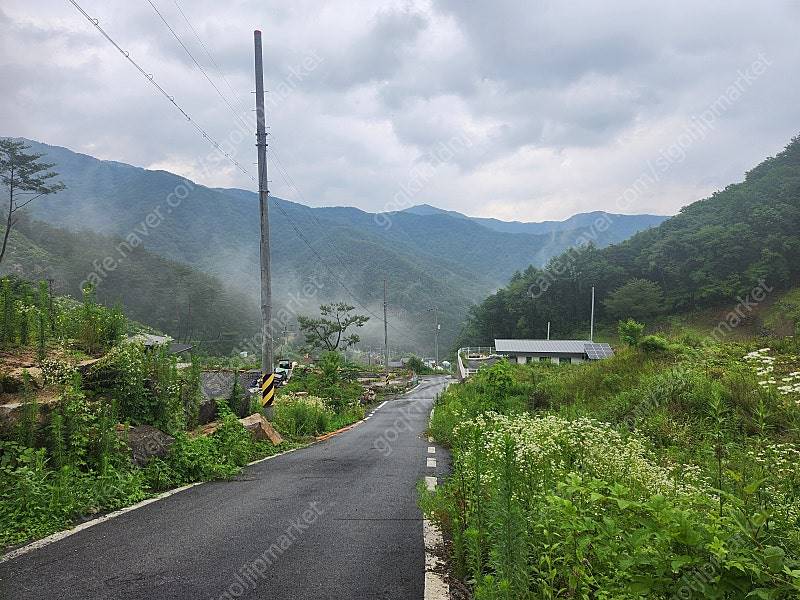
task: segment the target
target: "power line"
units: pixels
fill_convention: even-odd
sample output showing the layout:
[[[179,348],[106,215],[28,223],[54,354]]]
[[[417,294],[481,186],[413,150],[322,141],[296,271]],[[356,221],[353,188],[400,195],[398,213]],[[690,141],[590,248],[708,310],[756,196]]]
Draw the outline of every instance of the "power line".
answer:
[[[331,269],[309,241],[295,225],[284,209],[276,202],[272,203],[279,209],[299,237],[340,285],[362,309],[366,311],[376,318],[380,318],[359,301],[357,297]],[[150,5],[176,40],[231,110],[235,117],[241,120],[241,116],[236,112],[227,98],[214,83],[158,9],[152,0],[147,0]],[[287,184],[295,189],[302,202],[304,202],[302,195],[296,185],[290,181],[290,176],[279,162],[278,158],[273,149],[269,156],[273,163],[279,171]],[[208,49],[203,42],[176,1],[176,6],[215,65],[216,62]],[[330,241],[326,238],[331,246],[332,252],[348,273],[352,274],[342,258]],[[324,230],[311,209],[306,206],[310,214],[322,231]]]
[[[322,225],[316,217],[291,176],[285,171],[273,147],[273,151],[270,156],[273,165],[281,175],[288,187],[293,188],[300,199],[300,203],[307,208],[309,213],[323,232],[324,230]],[[396,217],[393,223],[399,230],[409,241],[414,246],[414,241]],[[345,269],[347,269],[344,259],[336,252],[332,240],[328,237],[322,236],[324,240],[329,242],[335,256]],[[417,268],[433,282],[437,279],[421,265],[417,265]],[[428,302],[435,303],[432,297],[422,286],[420,290],[427,298]],[[448,269],[450,276],[456,274]]]
[[[269,154],[273,164],[281,175],[287,185],[295,190],[300,201],[299,205],[305,208],[307,212],[315,222],[322,233],[325,229],[314,213],[312,208],[308,206],[302,194],[280,162],[273,146],[273,151]],[[332,240],[323,234],[319,237],[327,242],[330,247],[331,251],[346,272],[352,274],[350,269],[336,249]],[[356,296],[338,279],[330,268],[325,266],[341,285],[361,307],[377,319],[382,318],[373,312],[358,301]],[[409,341],[413,341],[409,336],[393,326],[389,325],[391,329]],[[287,218],[292,225],[291,220],[283,209],[276,201],[274,204]],[[321,259],[315,249],[311,250]],[[311,248],[310,242],[305,243]]]
[[[80,5],[76,0],[68,0],[99,32],[104,38],[116,48],[118,52],[136,68],[148,82],[156,88],[187,120],[207,141],[243,173],[255,182],[255,177],[228,153],[222,149],[219,143],[196,122],[156,80],[153,74],[149,73],[132,58],[129,52],[123,49],[99,24],[99,20],[90,16]],[[380,320],[380,317],[363,304],[354,293],[328,265],[323,258],[296,226],[283,208],[273,198],[273,203],[286,218],[293,230],[337,282],[352,298],[360,307],[374,317]],[[187,53],[191,54],[163,17],[161,18]],[[305,206],[320,227],[321,225],[309,207]],[[209,80],[219,94],[225,99],[223,95],[210,79]],[[147,0],[160,16],[161,14],[153,3]],[[205,72],[195,59],[195,63],[208,78]],[[400,335],[410,340],[408,336],[397,330]],[[235,112],[226,98],[226,102],[236,116]],[[335,253],[341,262],[341,257]]]
[[[249,110],[246,104],[243,100],[240,94],[235,91],[209,49],[202,39],[181,7],[177,0],[173,0],[174,4],[192,32],[195,38],[203,49],[214,67],[231,92],[237,102],[242,106],[245,111]]]
[[[223,150],[219,143],[212,137],[195,121],[191,117],[175,100],[156,80],[153,74],[149,73],[143,68],[131,57],[129,52],[123,49],[100,25],[98,19],[92,17],[74,0],[68,0],[101,34],[110,43],[116,48],[123,57],[131,63],[152,86],[171,103],[204,138],[243,173],[253,179],[253,177],[246,169],[227,152]]]
[[[307,209],[307,211],[319,228],[321,235],[321,239],[329,244],[333,254],[337,260],[345,269],[349,269],[341,255],[337,252],[332,240],[324,234],[325,230],[322,224],[318,219],[297,186],[294,183],[294,181],[283,166],[273,146],[273,152],[269,155],[273,165],[279,173],[288,187],[293,188],[300,201],[299,204]]]
[[[280,210],[296,233],[305,244],[314,254],[320,262],[330,273],[339,284],[353,299],[359,305],[373,316],[377,318],[379,317],[371,311],[359,301],[357,297],[328,266],[322,257],[315,249],[310,242],[294,224],[284,209],[276,202],[272,203]],[[147,0],[150,5],[179,44],[200,70],[218,94],[228,106],[231,110],[236,118],[241,119],[225,96],[214,83],[208,75],[158,9],[152,0]],[[288,175],[281,165],[279,170],[287,184],[293,186],[300,196],[299,189],[292,184],[288,184]],[[340,255],[332,247],[334,256],[344,265],[344,262]],[[315,215],[310,211],[309,213],[321,228],[321,223],[317,220]],[[271,161],[275,164],[277,157]],[[270,158],[275,154],[273,149]]]
[[[152,0],[146,0],[169,31],[189,57],[194,63],[217,93],[222,100],[229,108],[234,116],[245,128],[249,130],[250,126],[234,108],[228,99],[220,90],[178,35]]]

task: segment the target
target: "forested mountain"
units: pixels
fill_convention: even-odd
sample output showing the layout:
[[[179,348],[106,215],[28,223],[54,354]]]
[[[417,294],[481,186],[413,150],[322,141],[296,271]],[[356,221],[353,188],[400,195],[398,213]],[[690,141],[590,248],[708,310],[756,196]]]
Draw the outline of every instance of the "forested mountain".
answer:
[[[388,278],[390,314],[395,345],[430,354],[433,344],[433,315],[427,310],[436,305],[440,310],[443,346],[454,340],[468,307],[505,282],[515,271],[531,263],[539,265],[575,244],[590,227],[564,228],[535,234],[502,232],[469,219],[446,214],[422,215],[405,212],[377,215],[349,207],[313,208],[277,198],[271,198],[271,232],[275,305],[291,306],[292,312],[313,312],[322,301],[346,300],[373,317],[363,337],[381,340],[383,278]],[[258,297],[258,195],[251,191],[207,188],[165,171],[151,171],[112,161],[103,161],[59,147],[29,141],[33,150],[44,154],[67,187],[64,191],[41,199],[29,207],[29,215],[36,220],[75,231],[89,231],[133,241],[150,252],[217,277],[231,292],[241,292],[255,305]],[[628,233],[630,227],[612,222],[611,228],[595,238],[601,247]],[[314,294],[299,294],[310,283],[314,288]],[[125,295],[136,296],[132,282]]]
[[[198,343],[198,348],[210,352],[227,352],[238,346],[259,327],[259,311],[257,305],[246,295],[226,287],[218,279],[183,264],[169,260],[138,247],[125,252],[124,258],[118,253],[123,240],[86,231],[77,233],[23,217],[11,235],[8,254],[3,263],[0,274],[10,272],[30,280],[54,279],[54,292],[80,298],[82,285],[95,283],[97,299],[108,306],[119,304],[128,317],[168,333],[176,338]]]
[[[751,299],[754,287],[775,294],[800,282],[800,138],[794,138],[784,151],[747,172],[744,182],[731,185],[707,198],[691,204],[656,228],[643,231],[624,242],[602,249],[590,247],[570,251],[551,260],[545,268],[530,267],[512,277],[510,283],[472,310],[460,343],[487,343],[494,337],[544,337],[548,319],[562,338],[571,333],[588,331],[591,285],[597,289],[597,317],[612,320],[624,316],[623,310],[637,311],[643,317],[709,307],[727,307],[732,310],[744,300]]]
[[[577,214],[561,221],[526,222],[516,221],[504,221],[493,218],[471,217],[455,211],[445,210],[425,204],[408,207],[403,212],[422,215],[446,214],[453,217],[467,219],[496,231],[511,233],[520,233],[543,234],[575,230],[591,227],[597,219],[606,219],[613,225],[599,236],[598,245],[601,246],[625,240],[639,231],[656,226],[668,218],[667,216],[647,214],[624,215],[599,211]]]

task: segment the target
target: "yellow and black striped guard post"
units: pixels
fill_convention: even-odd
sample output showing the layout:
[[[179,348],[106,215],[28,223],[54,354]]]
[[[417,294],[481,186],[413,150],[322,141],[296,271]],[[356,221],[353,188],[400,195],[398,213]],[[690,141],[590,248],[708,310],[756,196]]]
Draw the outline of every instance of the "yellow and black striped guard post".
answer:
[[[273,373],[263,374],[260,382],[261,396],[260,402],[262,406],[270,406],[274,400],[275,390],[275,378]]]

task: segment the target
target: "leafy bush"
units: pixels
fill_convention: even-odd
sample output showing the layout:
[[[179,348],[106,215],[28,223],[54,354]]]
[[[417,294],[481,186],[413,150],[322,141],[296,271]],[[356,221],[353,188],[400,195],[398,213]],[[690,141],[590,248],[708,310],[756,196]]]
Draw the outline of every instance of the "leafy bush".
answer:
[[[513,365],[451,387],[438,398],[430,432],[452,448],[452,477],[432,495],[423,492],[423,508],[451,532],[454,574],[471,585],[476,599],[491,598],[796,598],[800,587],[800,473],[796,466],[800,456],[800,390],[795,391],[794,376],[800,369],[792,344],[777,341],[752,352],[736,344],[705,345],[694,348],[669,345],[670,352],[619,351],[613,358],[568,369],[541,368],[537,365]],[[532,414],[521,411],[514,400],[521,391],[532,391]]]
[[[113,510],[145,498],[147,494],[143,487],[141,474],[133,470],[110,465],[103,472],[87,471],[68,465],[55,470],[49,466],[45,449],[26,448],[9,442],[0,442],[0,542],[0,546],[23,542],[29,539],[41,537],[68,526],[77,516],[95,513],[104,510]]]
[[[620,341],[625,344],[631,347],[636,347],[639,343],[645,328],[645,325],[629,318],[625,321],[620,321],[618,325],[618,332]]]
[[[178,434],[167,458],[152,460],[144,470],[147,483],[153,490],[161,490],[198,481],[231,478],[256,455],[255,446],[250,435],[224,403],[220,403],[219,408],[222,414],[220,427],[211,435],[192,437],[184,433]]]
[[[292,379],[282,390],[287,393],[291,393],[299,391],[307,392],[315,396],[325,398],[328,406],[336,412],[345,411],[357,405],[362,393],[362,386],[354,380],[354,370],[351,366],[346,364],[337,352],[325,352],[318,363],[319,371],[307,370],[296,372]]]
[[[423,375],[432,373],[433,371],[431,368],[427,367],[423,361],[418,357],[412,354],[407,360],[405,366],[409,369],[414,373],[418,375]]]
[[[273,423],[280,431],[297,438],[319,435],[327,431],[335,413],[324,406],[320,399],[312,397],[310,398],[299,398],[278,402],[274,405],[273,414]]]
[[[197,366],[178,372],[176,357],[170,355],[165,347],[149,349],[138,343],[124,343],[117,346],[91,367],[87,375],[86,386],[94,392],[112,395],[119,401],[121,419],[136,424],[149,424],[171,434],[183,431],[187,425],[196,421],[200,398],[199,370]]]
[[[26,399],[24,433],[19,439],[24,443],[0,442],[0,524],[0,544],[15,543],[50,533],[66,526],[78,516],[121,507],[143,498],[147,495],[140,472],[133,468],[125,448],[113,430],[116,417],[114,404],[89,403],[81,386],[80,378],[76,373],[64,389],[60,401],[51,414],[43,447],[38,447],[42,436],[38,430],[35,399]]]
[[[642,338],[638,344],[641,349],[647,352],[666,352],[669,348],[669,342],[664,337],[656,335],[649,335]]]
[[[0,545],[19,543],[66,527],[80,516],[118,508],[147,497],[150,493],[195,481],[233,477],[249,460],[279,451],[270,443],[254,443],[250,434],[222,402],[219,408],[222,422],[213,435],[205,437],[189,437],[183,429],[199,403],[199,370],[194,367],[178,374],[174,359],[160,352],[145,352],[143,347],[134,344],[118,346],[90,369],[85,387],[79,374],[65,363],[53,361],[44,363],[45,381],[60,385],[60,396],[48,415],[41,415],[28,377],[23,375],[21,420],[13,432],[15,441],[0,441]],[[137,468],[131,460],[128,447],[115,432],[115,425],[121,420],[155,425],[174,434],[175,442],[166,458],[153,460],[143,469]]]
[[[364,406],[354,406],[334,415],[328,423],[328,431],[335,431],[361,420],[365,417],[366,412]]]

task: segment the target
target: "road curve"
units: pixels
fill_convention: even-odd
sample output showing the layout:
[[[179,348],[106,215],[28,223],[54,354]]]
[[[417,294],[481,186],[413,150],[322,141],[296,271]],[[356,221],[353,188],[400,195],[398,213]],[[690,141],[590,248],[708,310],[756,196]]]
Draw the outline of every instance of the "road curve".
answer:
[[[0,598],[17,600],[158,599],[202,599],[261,598],[295,600],[314,599],[422,599],[424,582],[424,555],[421,514],[417,506],[417,483],[435,470],[426,466],[429,444],[423,435],[435,394],[444,387],[445,377],[426,379],[412,392],[386,403],[365,422],[324,442],[249,467],[233,481],[209,483],[197,486],[84,530],[62,540],[0,564]],[[439,450],[437,470],[446,468]]]

